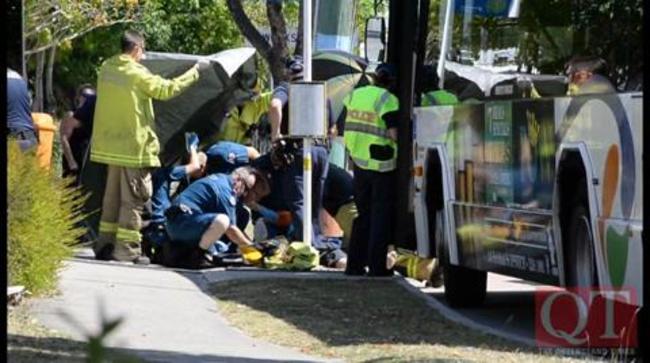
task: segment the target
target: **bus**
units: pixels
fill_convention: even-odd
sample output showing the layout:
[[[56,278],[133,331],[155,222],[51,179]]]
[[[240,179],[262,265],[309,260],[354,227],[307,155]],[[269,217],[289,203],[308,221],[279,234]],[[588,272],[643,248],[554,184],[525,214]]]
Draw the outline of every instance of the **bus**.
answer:
[[[418,107],[417,92],[414,96],[412,135],[412,203],[418,254],[441,259],[446,299],[452,307],[480,306],[485,298],[488,271],[550,285],[573,287],[632,288],[636,293],[638,306],[643,306],[643,184],[642,155],[643,145],[642,36],[634,32],[641,30],[642,1],[587,2],[572,0],[535,1],[475,0],[440,1],[440,27],[434,35],[438,37],[421,61],[432,60],[439,81],[429,87],[451,90],[459,99],[459,104]],[[593,78],[580,87],[571,83],[565,71],[592,70]]]

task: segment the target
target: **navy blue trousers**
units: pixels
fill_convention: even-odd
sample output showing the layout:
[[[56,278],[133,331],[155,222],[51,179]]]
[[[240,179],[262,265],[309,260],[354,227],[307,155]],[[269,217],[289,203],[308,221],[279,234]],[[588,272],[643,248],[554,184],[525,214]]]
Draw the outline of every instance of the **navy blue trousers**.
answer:
[[[354,198],[358,211],[358,216],[354,223],[350,243],[346,273],[356,275],[362,275],[366,266],[368,267],[368,274],[372,276],[383,276],[391,274],[386,268],[387,247],[393,241],[394,227],[395,205],[395,171],[381,173],[362,169],[355,166],[354,173]]]

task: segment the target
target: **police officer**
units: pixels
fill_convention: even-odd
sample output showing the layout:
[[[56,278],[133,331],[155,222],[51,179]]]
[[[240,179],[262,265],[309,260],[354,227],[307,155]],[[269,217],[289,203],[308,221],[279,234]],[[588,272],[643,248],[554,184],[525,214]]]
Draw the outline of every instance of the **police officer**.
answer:
[[[385,276],[393,274],[386,267],[387,248],[392,238],[392,227],[394,211],[395,187],[395,174],[397,155],[397,111],[399,107],[399,100],[389,91],[395,83],[395,71],[392,65],[380,64],[375,72],[376,84],[356,89],[344,99],[344,110],[341,117],[345,117],[344,130],[344,141],[354,167],[354,198],[358,211],[358,216],[354,224],[348,255],[348,264],[345,272],[349,275],[363,275],[367,266],[369,276]]]
[[[439,88],[439,78],[435,69],[433,66],[426,66],[424,72],[426,88],[429,89],[422,94],[421,103],[422,106],[452,105],[458,104],[459,100],[454,94]]]

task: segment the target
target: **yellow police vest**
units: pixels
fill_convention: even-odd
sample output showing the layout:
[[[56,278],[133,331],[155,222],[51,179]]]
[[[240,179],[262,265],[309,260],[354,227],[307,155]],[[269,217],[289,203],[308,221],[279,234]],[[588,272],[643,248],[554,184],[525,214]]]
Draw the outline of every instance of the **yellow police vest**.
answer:
[[[457,97],[453,94],[444,90],[435,90],[437,91],[432,91],[422,94],[421,105],[424,107],[428,106],[443,105],[454,105],[459,103]]]
[[[357,167],[368,170],[383,172],[387,172],[396,169],[397,149],[397,143],[389,137],[387,128],[382,116],[389,112],[396,111],[399,107],[399,100],[387,90],[374,86],[367,86],[354,90],[350,95],[346,96],[343,102],[347,109],[344,131],[344,141],[351,158]],[[386,146],[391,146],[394,150],[392,158],[388,160],[376,160],[371,157],[370,150],[371,145]]]
[[[96,104],[90,157],[92,161],[112,165],[135,168],[161,166],[158,156],[160,149],[159,141],[155,131],[152,99],[167,100],[179,94],[195,82],[199,77],[198,70],[194,67],[174,79],[165,79],[151,72],[128,55],[122,54],[108,59],[102,65],[99,72]]]

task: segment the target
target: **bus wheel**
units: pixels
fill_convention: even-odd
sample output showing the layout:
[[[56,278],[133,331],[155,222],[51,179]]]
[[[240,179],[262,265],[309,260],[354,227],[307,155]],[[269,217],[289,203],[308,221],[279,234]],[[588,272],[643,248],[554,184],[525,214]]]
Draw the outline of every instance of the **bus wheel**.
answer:
[[[569,226],[569,257],[565,265],[567,269],[567,287],[595,287],[598,285],[597,278],[597,270],[594,257],[594,241],[588,211],[584,204],[580,203],[572,209]]]
[[[482,305],[486,297],[487,281],[487,272],[468,268],[460,266],[451,265],[449,258],[448,243],[446,238],[441,238],[436,246],[442,269],[445,297],[450,306],[455,307],[476,307]],[[441,209],[436,215],[436,236],[444,236],[444,214]]]

